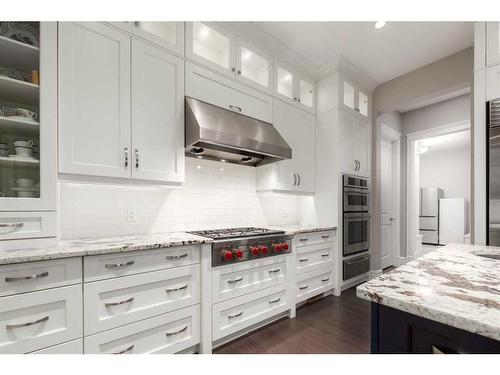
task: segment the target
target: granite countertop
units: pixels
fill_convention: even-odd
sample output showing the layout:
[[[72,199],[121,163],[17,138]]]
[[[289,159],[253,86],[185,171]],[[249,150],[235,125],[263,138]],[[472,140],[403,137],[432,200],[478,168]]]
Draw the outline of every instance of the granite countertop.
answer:
[[[7,264],[27,262],[81,256],[113,253],[133,251],[191,245],[195,245],[211,243],[211,239],[190,234],[183,232],[173,232],[169,233],[142,235],[137,235],[101,238],[93,238],[62,241],[53,246],[42,248],[13,249],[9,250],[0,249],[0,264]]]
[[[480,335],[500,340],[500,248],[460,244],[451,244],[438,249],[357,287],[357,295],[361,298]],[[481,257],[476,254],[485,254],[490,257]]]
[[[312,226],[290,225],[277,225],[275,226],[266,226],[266,228],[277,230],[283,230],[289,235],[296,235],[306,233],[308,233],[337,230],[337,226],[316,226],[310,225]]]

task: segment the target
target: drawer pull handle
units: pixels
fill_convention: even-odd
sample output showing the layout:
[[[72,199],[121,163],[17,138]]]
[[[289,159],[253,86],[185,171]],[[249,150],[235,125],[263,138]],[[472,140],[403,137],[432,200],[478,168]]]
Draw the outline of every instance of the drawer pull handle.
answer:
[[[48,315],[44,317],[34,321],[30,322],[23,323],[17,324],[5,325],[6,329],[12,329],[25,327],[38,324],[45,322],[49,320],[49,316]]]
[[[129,299],[117,302],[105,303],[105,307],[109,307],[116,306],[124,304],[131,303],[134,299],[134,297],[130,297]]]
[[[273,304],[278,302],[282,299],[279,297],[277,299],[269,301],[269,304]]]
[[[228,315],[227,319],[228,318],[229,319],[234,319],[243,315],[243,311],[241,311],[237,313],[232,315]]]
[[[115,269],[124,267],[133,265],[136,262],[133,260],[125,263],[107,264],[105,264],[105,268],[110,269]]]
[[[114,354],[125,354],[133,350],[135,346],[133,343],[132,345],[125,349],[121,351],[113,353]]]
[[[227,280],[228,284],[234,284],[242,281],[243,279],[243,277],[238,277],[238,278],[230,280]]]
[[[7,277],[5,278],[5,282],[12,282],[24,280],[29,280],[47,277],[49,276],[49,272],[44,272],[37,274],[33,275],[17,277]]]
[[[320,280],[323,282],[325,282],[329,281],[329,277],[325,278]]]
[[[309,286],[310,285],[306,285],[304,286],[299,286],[299,290],[303,290],[308,288]]]
[[[22,222],[18,223],[0,223],[0,227],[3,228],[20,228],[24,226],[24,223]]]
[[[186,326],[185,326],[179,330],[172,332],[166,332],[166,336],[171,336],[179,334],[186,331],[188,328],[187,324]]]
[[[299,262],[307,262],[308,260],[308,258],[301,258],[300,257]]]
[[[329,235],[323,235],[320,237],[324,239],[329,238]]]
[[[188,253],[183,253],[185,254],[178,255],[174,255],[166,256],[166,259],[169,260],[175,260],[187,257],[188,255]]]
[[[329,255],[327,252],[326,254],[322,254],[321,257],[329,257]]]
[[[278,273],[282,270],[279,268],[275,269],[274,269],[267,271],[271,274],[273,274]]]
[[[238,112],[242,112],[242,108],[238,106],[233,105],[229,105],[229,108],[234,111]]]
[[[177,288],[166,289],[166,292],[169,293],[180,291],[186,289],[187,289],[188,285],[189,284],[186,284],[182,286]]]
[[[299,241],[303,242],[308,240],[308,238],[300,238]]]

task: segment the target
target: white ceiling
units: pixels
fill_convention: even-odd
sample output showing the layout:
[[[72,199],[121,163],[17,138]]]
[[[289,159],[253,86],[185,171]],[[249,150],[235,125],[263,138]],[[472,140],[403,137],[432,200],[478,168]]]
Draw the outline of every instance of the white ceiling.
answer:
[[[463,147],[470,146],[470,131],[466,130],[467,131],[463,131],[444,135],[425,139],[419,142],[419,146],[430,147],[429,151],[426,152],[425,155],[431,154],[431,153],[436,151],[440,151]]]
[[[386,26],[380,29],[374,29],[374,22],[254,22],[255,25],[309,62],[319,70],[325,68],[340,54],[347,58],[377,83],[382,83],[469,47],[473,45],[473,22],[387,22]]]

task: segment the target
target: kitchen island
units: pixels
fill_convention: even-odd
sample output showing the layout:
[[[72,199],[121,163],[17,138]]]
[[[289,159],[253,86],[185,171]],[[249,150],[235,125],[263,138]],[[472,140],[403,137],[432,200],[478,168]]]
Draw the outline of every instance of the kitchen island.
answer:
[[[438,249],[357,287],[357,296],[372,302],[372,353],[500,353],[500,248],[459,244],[451,244]]]

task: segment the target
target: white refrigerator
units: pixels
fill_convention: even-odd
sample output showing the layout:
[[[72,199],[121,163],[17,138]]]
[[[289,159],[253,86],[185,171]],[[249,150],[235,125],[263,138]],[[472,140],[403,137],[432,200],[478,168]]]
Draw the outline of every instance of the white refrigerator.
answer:
[[[424,188],[420,188],[420,201],[419,224],[419,232],[422,236],[422,243],[429,244],[438,245],[440,236],[439,219],[440,212],[439,207],[439,201],[443,196],[443,190],[437,187],[426,187]]]

